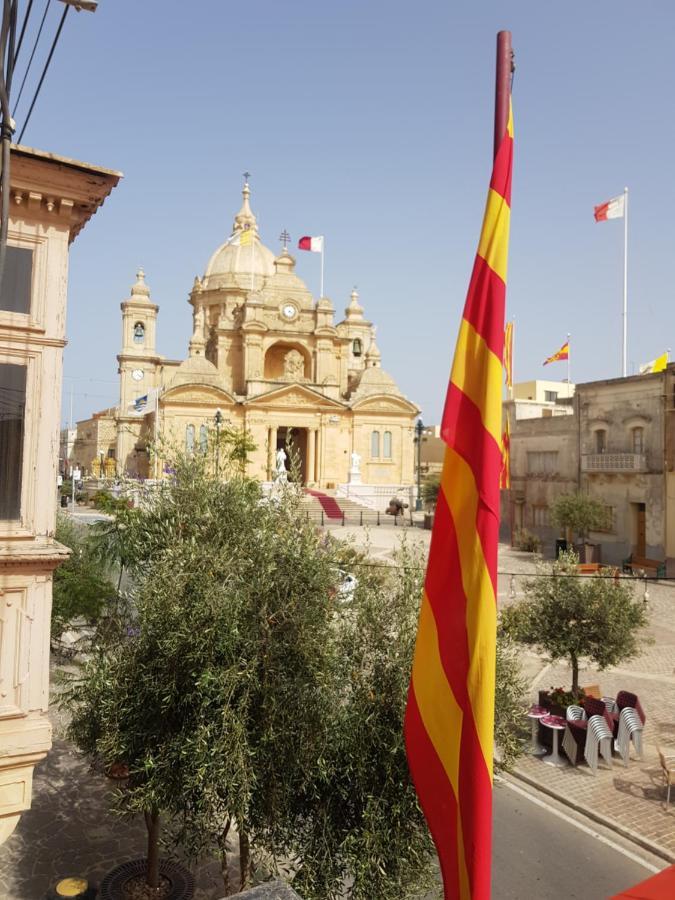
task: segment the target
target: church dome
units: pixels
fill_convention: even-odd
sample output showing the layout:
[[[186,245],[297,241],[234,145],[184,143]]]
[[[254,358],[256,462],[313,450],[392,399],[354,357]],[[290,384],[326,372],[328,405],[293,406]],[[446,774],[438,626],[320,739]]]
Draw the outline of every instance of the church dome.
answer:
[[[250,189],[247,182],[243,189],[243,198],[242,207],[235,217],[231,237],[215,250],[207,266],[202,284],[205,290],[222,287],[260,290],[265,280],[275,273],[275,254],[261,243],[259,236],[256,218],[249,206]]]

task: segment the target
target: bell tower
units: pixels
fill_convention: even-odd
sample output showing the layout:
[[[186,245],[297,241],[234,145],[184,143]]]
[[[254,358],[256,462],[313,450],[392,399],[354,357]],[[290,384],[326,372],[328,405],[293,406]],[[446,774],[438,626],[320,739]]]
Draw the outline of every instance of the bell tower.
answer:
[[[156,326],[159,307],[150,301],[150,289],[146,283],[144,270],[139,267],[135,283],[131,288],[130,297],[121,303],[122,319],[122,348],[117,357],[120,380],[120,405],[118,413],[117,442],[116,452],[118,472],[122,473],[137,468],[129,463],[134,452],[134,448],[140,437],[143,418],[133,411],[133,404],[140,397],[147,395],[157,384],[157,371],[160,359],[156,351]]]

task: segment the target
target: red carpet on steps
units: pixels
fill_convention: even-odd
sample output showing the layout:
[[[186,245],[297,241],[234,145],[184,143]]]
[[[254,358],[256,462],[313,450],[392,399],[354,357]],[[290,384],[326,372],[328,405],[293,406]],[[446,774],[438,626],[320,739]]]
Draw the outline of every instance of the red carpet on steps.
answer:
[[[335,499],[319,491],[307,489],[307,493],[314,497],[318,500],[327,516],[331,518],[342,518],[343,513]]]

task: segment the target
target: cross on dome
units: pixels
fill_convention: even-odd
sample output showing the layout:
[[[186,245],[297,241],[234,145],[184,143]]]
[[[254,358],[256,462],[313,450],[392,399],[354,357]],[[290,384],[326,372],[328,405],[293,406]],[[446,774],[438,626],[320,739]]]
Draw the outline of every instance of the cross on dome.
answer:
[[[248,171],[243,174],[245,180],[242,191],[242,207],[234,218],[233,229],[236,232],[251,229],[256,236],[258,232],[257,225],[257,220],[250,207],[249,201],[250,195],[250,189],[248,181],[250,174]]]

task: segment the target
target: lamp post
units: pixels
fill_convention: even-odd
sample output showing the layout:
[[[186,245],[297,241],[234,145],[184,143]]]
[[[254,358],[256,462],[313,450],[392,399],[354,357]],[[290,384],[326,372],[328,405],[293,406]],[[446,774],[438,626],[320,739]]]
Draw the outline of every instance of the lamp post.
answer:
[[[415,507],[416,511],[422,511],[421,482],[421,450],[423,430],[424,426],[420,417],[415,425],[416,436],[415,440],[417,445],[417,494]]]
[[[215,468],[216,479],[219,477],[219,457],[220,449],[219,442],[220,428],[223,418],[220,408],[217,408],[214,419],[216,430],[216,445]]]

